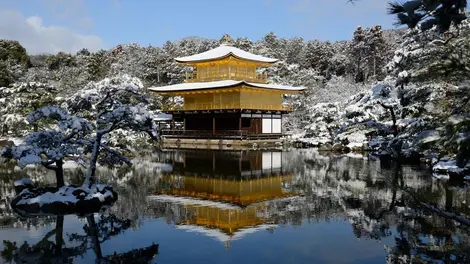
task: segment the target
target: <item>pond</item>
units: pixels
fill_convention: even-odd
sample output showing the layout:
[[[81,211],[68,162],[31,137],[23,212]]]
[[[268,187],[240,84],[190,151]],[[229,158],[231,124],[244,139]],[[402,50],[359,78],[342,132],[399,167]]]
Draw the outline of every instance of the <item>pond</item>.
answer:
[[[0,214],[1,262],[14,263],[49,263],[54,262],[91,263],[95,262],[110,263],[119,259],[122,263],[205,263],[470,263],[470,232],[468,227],[424,209],[423,204],[470,218],[470,192],[464,182],[455,183],[436,179],[425,169],[381,161],[359,155],[330,155],[311,150],[267,151],[176,151],[150,152],[135,160],[133,167],[111,168],[99,168],[99,181],[114,185],[120,195],[115,205],[104,212],[93,216],[47,216],[35,218],[21,218],[12,211],[9,204],[14,193],[13,181],[26,175],[41,184],[54,184],[54,175],[40,168],[32,167],[22,170],[10,164],[0,167]],[[85,170],[67,162],[66,178],[69,183],[80,183]]]

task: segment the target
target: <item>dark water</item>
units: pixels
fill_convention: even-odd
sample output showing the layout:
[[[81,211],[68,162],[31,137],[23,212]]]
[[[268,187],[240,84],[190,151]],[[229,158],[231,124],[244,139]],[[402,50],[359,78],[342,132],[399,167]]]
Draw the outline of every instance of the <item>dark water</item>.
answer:
[[[26,175],[44,184],[54,184],[54,176],[39,168],[28,168],[22,171],[11,165],[0,167],[0,240],[1,262],[58,263],[62,262],[87,263],[118,259],[126,263],[140,260],[155,263],[470,263],[470,228],[421,208],[419,202],[433,205],[448,212],[470,217],[470,194],[464,183],[451,183],[434,179],[423,169],[384,163],[360,157],[321,155],[310,149],[283,152],[259,152],[251,151],[223,152],[215,151],[169,152],[149,154],[137,160],[132,168],[103,168],[99,169],[100,181],[112,184],[119,190],[119,201],[106,212],[89,217],[66,216],[23,219],[15,215],[9,206],[14,180]],[[79,183],[83,174],[83,168],[70,168],[66,171],[68,183]],[[152,244],[159,244],[159,254],[154,256],[155,248]]]

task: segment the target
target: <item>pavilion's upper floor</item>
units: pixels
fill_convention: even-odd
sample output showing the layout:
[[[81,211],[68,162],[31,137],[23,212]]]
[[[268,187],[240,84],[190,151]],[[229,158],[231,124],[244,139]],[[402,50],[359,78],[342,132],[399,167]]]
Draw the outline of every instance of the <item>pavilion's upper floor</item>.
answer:
[[[226,34],[222,39],[222,44],[218,47],[198,54],[174,59],[177,62],[191,67],[190,71],[186,72],[185,77],[185,82],[205,82],[227,80],[245,81],[259,83],[267,83],[268,77],[266,73],[260,71],[260,68],[268,67],[279,60],[254,54],[237,48],[232,45],[230,37]]]

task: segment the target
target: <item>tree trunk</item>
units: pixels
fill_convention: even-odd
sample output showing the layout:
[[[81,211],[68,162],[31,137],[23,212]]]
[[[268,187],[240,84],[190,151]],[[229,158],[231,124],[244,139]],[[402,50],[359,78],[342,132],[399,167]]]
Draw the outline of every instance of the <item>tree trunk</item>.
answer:
[[[398,134],[398,128],[396,124],[396,116],[394,111],[393,106],[386,105],[381,102],[378,103],[384,108],[390,111],[391,117],[392,117],[393,127],[393,135],[396,137]]]
[[[8,132],[8,125],[7,124],[3,124],[2,132],[2,136],[7,136]]]
[[[96,224],[94,217],[94,215],[93,214],[86,217],[90,230],[90,235],[92,239],[95,253],[97,258],[97,260],[101,260],[103,258],[100,244],[97,231]],[[100,263],[99,261],[96,263]]]
[[[57,160],[56,163],[56,171],[55,169],[56,177],[56,182],[57,188],[60,188],[64,186],[64,181],[63,164],[63,160]]]
[[[376,57],[374,53],[373,58],[373,75],[375,80],[377,80],[376,73]]]
[[[82,185],[89,188],[95,181],[95,179],[96,165],[99,153],[100,146],[101,144],[102,134],[97,134],[94,144],[90,159],[90,163],[87,172],[84,184]]]
[[[56,249],[55,253],[58,255],[62,255],[63,239],[63,232],[64,220],[64,216],[57,216],[56,221],[56,226],[55,241]]]

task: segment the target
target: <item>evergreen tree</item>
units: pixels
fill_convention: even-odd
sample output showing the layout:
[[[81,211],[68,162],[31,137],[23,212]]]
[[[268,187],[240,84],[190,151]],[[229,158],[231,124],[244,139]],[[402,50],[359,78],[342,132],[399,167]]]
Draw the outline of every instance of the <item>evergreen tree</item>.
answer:
[[[234,42],[234,47],[244,50],[249,52],[253,47],[253,42],[247,38],[237,38]]]
[[[89,74],[92,81],[100,80],[106,76],[106,71],[105,62],[104,64],[105,59],[106,51],[102,49],[101,49],[87,57],[86,65],[88,73]]]
[[[46,61],[48,65],[48,69],[52,71],[55,70],[59,70],[59,68],[69,66],[76,66],[76,58],[72,55],[67,53],[61,52],[58,53],[58,54],[48,57]]]
[[[367,29],[365,39],[367,47],[367,58],[368,76],[372,75],[377,80],[377,75],[385,64],[386,62],[388,50],[383,35],[382,29],[380,25],[375,26]]]
[[[396,15],[397,20],[396,25],[406,25],[410,28],[418,27],[423,30],[428,30],[437,25],[438,32],[444,32],[448,30],[452,24],[457,25],[466,19],[465,10],[467,6],[467,0],[428,0],[424,1],[416,0],[411,0],[404,2],[393,2],[389,3],[389,8],[388,10],[389,14]]]
[[[280,59],[284,58],[283,50],[285,42],[281,39],[278,39],[276,35],[272,32],[270,32],[264,36],[261,42],[257,43],[258,54],[268,57]]]
[[[349,50],[349,55],[354,65],[354,69],[353,73],[355,82],[365,82],[365,71],[364,73],[366,59],[368,50],[366,39],[366,34],[364,30],[359,25],[353,34],[353,39],[350,45]]]
[[[17,41],[0,39],[0,87],[4,86],[8,86],[19,79],[30,67],[31,63],[25,48]]]
[[[305,43],[303,39],[299,37],[295,37],[287,41],[286,48],[286,62],[289,64],[301,64],[302,60],[305,55]]]
[[[318,40],[314,40],[308,42],[305,48],[304,63],[304,67],[311,68],[321,73],[324,73],[328,67],[329,60],[333,55],[333,48],[330,42],[323,42]]]
[[[8,86],[12,83],[12,79],[13,79],[9,70],[6,62],[0,60],[0,87],[4,87]]]

